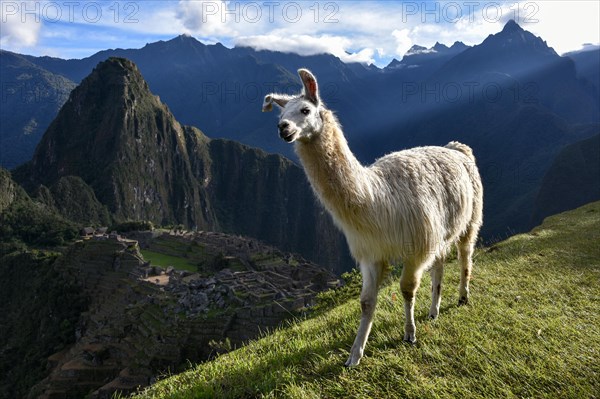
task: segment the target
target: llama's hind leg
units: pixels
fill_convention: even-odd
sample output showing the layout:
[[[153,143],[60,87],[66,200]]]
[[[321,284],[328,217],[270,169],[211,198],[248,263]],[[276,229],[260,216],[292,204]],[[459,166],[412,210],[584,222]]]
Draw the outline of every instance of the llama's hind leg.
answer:
[[[372,326],[372,322],[376,306],[378,289],[382,278],[385,267],[384,263],[376,262],[378,263],[361,263],[360,268],[363,282],[360,300],[362,312],[360,323],[355,340],[350,352],[350,355],[345,365],[349,367],[358,365],[363,355],[365,346]]]
[[[470,235],[461,238],[457,244],[458,254],[458,258],[461,268],[459,291],[459,300],[458,304],[459,306],[467,304],[469,299],[469,283],[472,271],[472,257],[474,250],[474,242],[470,236]]]
[[[422,265],[410,263],[407,263],[403,266],[400,284],[402,294],[404,299],[405,321],[404,341],[411,343],[416,343],[416,326],[414,320],[414,310],[415,298],[420,282],[424,267]]]
[[[431,307],[429,313],[429,318],[434,319],[438,317],[440,306],[441,300],[441,296],[442,282],[444,270],[444,257],[439,257],[435,259],[435,260],[430,270],[431,280],[432,298],[432,302]]]

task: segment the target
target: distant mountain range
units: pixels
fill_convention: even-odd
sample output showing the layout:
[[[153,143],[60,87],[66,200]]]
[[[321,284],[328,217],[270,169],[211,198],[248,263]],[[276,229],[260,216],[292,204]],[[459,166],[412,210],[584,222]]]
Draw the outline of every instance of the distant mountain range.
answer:
[[[433,48],[413,47],[401,61],[395,60],[383,69],[355,64],[345,64],[332,55],[303,56],[242,48],[228,49],[221,45],[204,45],[188,35],[149,44],[141,49],[106,50],[81,60],[64,60],[55,58],[23,56],[1,51],[2,68],[21,68],[19,63],[27,62],[50,76],[78,84],[100,62],[111,56],[125,57],[136,63],[150,88],[169,108],[176,119],[186,125],[198,126],[210,137],[222,137],[238,141],[295,159],[290,147],[279,140],[275,130],[276,116],[259,113],[263,95],[271,91],[296,92],[299,88],[295,72],[300,67],[311,68],[319,79],[325,101],[338,115],[352,148],[362,162],[370,162],[387,152],[418,145],[443,145],[452,140],[464,141],[473,147],[483,176],[486,196],[484,235],[486,239],[500,238],[512,232],[528,230],[542,179],[555,157],[564,146],[598,133],[600,106],[598,84],[593,75],[600,67],[596,53],[579,53],[561,57],[542,40],[510,20],[501,32],[490,36],[479,45],[470,47],[458,42],[449,47],[437,43]],[[10,137],[10,154],[32,152],[31,141],[22,140],[23,122],[13,121],[14,127],[8,130],[2,125],[1,138]],[[12,114],[34,112],[32,103],[17,103],[5,114],[9,120]],[[6,158],[3,151],[1,164],[12,168],[28,158]],[[215,216],[203,215],[198,208],[193,214],[200,215],[198,225]],[[174,199],[181,194],[171,193]]]
[[[409,76],[414,80],[418,80],[427,78],[434,72],[455,56],[469,48],[470,47],[461,42],[456,42],[450,47],[437,43],[429,49],[422,46],[416,45],[412,46],[400,61],[394,58],[385,69],[386,71],[398,70],[402,70],[405,75]]]

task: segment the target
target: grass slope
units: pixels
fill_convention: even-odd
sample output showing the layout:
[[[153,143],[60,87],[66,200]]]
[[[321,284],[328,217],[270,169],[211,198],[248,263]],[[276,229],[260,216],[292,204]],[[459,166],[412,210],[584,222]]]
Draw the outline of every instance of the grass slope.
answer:
[[[359,321],[360,306],[357,299],[349,300],[312,318],[294,323],[244,347],[197,366],[184,373],[166,378],[139,394],[137,398],[291,397],[296,398],[341,397],[348,398],[500,398],[523,397],[550,398],[597,398],[600,391],[600,318],[598,308],[600,301],[600,201],[573,211],[551,217],[530,233],[515,236],[491,248],[478,251],[476,256],[470,305],[457,308],[458,267],[455,260],[447,266],[441,315],[437,321],[427,320],[430,297],[428,276],[424,277],[416,304],[417,334],[418,342],[414,347],[403,343],[403,310],[397,277],[381,291],[373,331],[361,364],[352,370],[343,367]]]
[[[189,262],[187,259],[173,256],[148,250],[140,250],[145,260],[150,262],[152,266],[153,265],[159,266],[163,268],[166,268],[170,266],[178,270],[186,270],[192,272],[198,272],[198,267]]]

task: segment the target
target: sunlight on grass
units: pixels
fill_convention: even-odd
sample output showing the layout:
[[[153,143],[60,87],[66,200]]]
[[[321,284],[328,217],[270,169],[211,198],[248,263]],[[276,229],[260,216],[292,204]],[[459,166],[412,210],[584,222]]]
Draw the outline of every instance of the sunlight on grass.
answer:
[[[196,265],[191,264],[187,259],[172,256],[147,250],[140,250],[145,260],[150,262],[152,265],[157,266],[164,268],[171,266],[178,270],[186,270],[192,272],[197,272],[198,269]]]
[[[413,347],[402,342],[404,315],[396,277],[381,291],[373,329],[362,363],[354,369],[343,368],[359,322],[360,308],[357,297],[305,320],[293,323],[244,347],[197,366],[184,373],[166,378],[139,394],[137,398],[219,398],[264,397],[317,398],[321,397],[368,398],[508,398],[512,397],[595,398],[600,390],[600,319],[598,308],[600,301],[600,203],[594,203],[572,212],[547,219],[543,226],[528,234],[519,235],[488,249],[478,250],[474,271],[470,305],[457,308],[459,273],[455,260],[446,267],[440,318],[434,321],[426,319],[430,301],[428,275],[423,278],[415,309],[418,342]]]

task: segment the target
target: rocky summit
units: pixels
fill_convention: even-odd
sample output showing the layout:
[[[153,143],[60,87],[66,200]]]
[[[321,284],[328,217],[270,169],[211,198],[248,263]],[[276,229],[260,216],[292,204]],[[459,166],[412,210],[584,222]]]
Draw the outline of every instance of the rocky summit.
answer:
[[[160,100],[151,94],[146,83],[133,63],[124,59],[114,58],[100,64],[73,92],[43,137],[35,152],[31,165],[31,180],[47,185],[55,183],[63,176],[79,176],[92,188],[101,202],[107,205],[116,218],[146,219],[159,222],[168,221],[206,227],[214,224],[214,217],[206,211],[208,197],[192,173],[189,149],[198,147],[205,138],[200,132],[190,129],[186,132]]]

